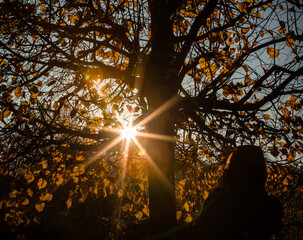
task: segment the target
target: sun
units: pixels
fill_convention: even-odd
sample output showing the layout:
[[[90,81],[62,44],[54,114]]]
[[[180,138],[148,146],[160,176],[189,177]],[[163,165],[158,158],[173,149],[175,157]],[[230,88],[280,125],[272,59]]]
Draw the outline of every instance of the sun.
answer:
[[[128,126],[121,130],[121,136],[124,138],[131,139],[129,138],[134,138],[137,134],[138,133],[135,127],[132,127]]]

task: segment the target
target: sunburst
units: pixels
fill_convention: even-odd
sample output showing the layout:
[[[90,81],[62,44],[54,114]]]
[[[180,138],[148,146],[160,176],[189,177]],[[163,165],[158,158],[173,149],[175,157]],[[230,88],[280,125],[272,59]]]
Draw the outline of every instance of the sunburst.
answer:
[[[122,137],[127,139],[131,139],[135,138],[135,137],[138,133],[137,129],[135,128],[137,127],[132,127],[131,125],[129,126],[124,127],[121,131],[121,135]]]

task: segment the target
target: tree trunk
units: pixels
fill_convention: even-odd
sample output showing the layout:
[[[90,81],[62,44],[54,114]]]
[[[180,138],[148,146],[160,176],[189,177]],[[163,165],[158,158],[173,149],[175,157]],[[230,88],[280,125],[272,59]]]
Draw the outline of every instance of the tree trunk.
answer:
[[[149,110],[156,111],[177,94],[178,88],[176,81],[178,70],[173,65],[175,54],[173,40],[173,32],[171,18],[171,14],[176,8],[180,1],[172,1],[154,0],[149,2],[151,13],[151,53],[147,62],[143,84],[142,83],[141,96],[147,97]],[[152,230],[153,234],[164,234],[176,224],[176,207],[174,177],[174,142],[165,140],[153,139],[149,139],[145,147],[150,158],[149,163],[149,196],[150,218]],[[175,113],[174,106],[166,109],[161,113],[148,122],[147,131],[154,134],[174,137]],[[174,5],[169,5],[170,1]]]
[[[148,122],[147,129],[148,132],[159,136],[167,136],[171,138],[171,140],[165,140],[154,138],[149,138],[145,147],[149,157],[149,196],[150,218],[153,233],[163,234],[176,224],[176,203],[175,196],[174,173],[174,167],[175,159],[174,152],[175,142],[173,141],[176,110],[176,106],[167,103],[177,95],[177,89],[174,84],[173,77],[166,74],[159,74],[159,69],[157,65],[162,62],[154,61],[153,54],[147,67],[147,73],[146,78],[149,82],[149,89],[146,93],[149,109],[152,111],[157,112],[162,108],[162,112],[157,114]],[[169,65],[164,72],[171,72]],[[159,60],[158,54],[155,54]]]
[[[149,161],[149,197],[150,219],[153,234],[164,234],[176,224],[176,203],[175,196],[174,173],[174,143],[171,141],[154,139],[150,139],[146,148],[150,157]],[[174,118],[170,108],[162,114],[151,121],[148,125],[148,131],[158,135],[173,136],[174,132],[173,126]]]

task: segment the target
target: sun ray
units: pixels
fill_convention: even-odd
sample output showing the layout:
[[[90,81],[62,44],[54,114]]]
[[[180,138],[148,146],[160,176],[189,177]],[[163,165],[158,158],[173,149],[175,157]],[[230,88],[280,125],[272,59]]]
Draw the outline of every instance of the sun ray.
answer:
[[[121,130],[121,134],[123,138],[129,139],[133,138],[137,135],[137,131],[135,127],[132,127],[131,125],[126,127],[125,127]]]
[[[119,136],[117,137],[109,143],[103,148],[98,151],[95,155],[95,156],[88,160],[85,164],[86,167],[90,165],[98,159],[98,157],[102,156],[102,155],[115,146],[123,140],[122,136]]]
[[[159,168],[154,162],[147,152],[145,150],[143,147],[136,138],[133,139],[134,143],[135,143],[146,158],[149,164],[154,170],[158,176],[159,178],[162,182],[164,187],[165,187],[169,190],[171,190],[173,187],[172,183],[167,179],[163,173]]]
[[[176,95],[170,99],[165,103],[157,109],[152,112],[146,117],[139,122],[140,123],[135,124],[136,127],[140,127],[143,126],[154,118],[162,113],[172,107],[178,102],[181,100],[179,95]],[[135,121],[136,122],[139,120]]]
[[[163,140],[174,142],[175,140],[175,138],[171,136],[156,134],[150,133],[138,132],[137,135],[138,137],[142,137],[154,139]]]

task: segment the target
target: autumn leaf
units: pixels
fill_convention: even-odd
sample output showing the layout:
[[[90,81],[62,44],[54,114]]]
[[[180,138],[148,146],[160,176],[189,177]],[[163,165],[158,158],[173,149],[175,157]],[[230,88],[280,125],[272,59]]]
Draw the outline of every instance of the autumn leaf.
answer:
[[[143,217],[143,213],[141,211],[137,211],[135,215],[137,219],[141,219]]]
[[[142,212],[146,214],[146,216],[150,217],[149,216],[149,209],[148,205],[144,205],[144,209],[143,207]]]
[[[22,88],[18,86],[14,91],[15,96],[18,98],[22,95]]]
[[[185,220],[185,222],[189,223],[192,222],[193,219],[191,215],[188,214]]]
[[[290,48],[292,48],[295,43],[295,40],[291,38],[288,38],[286,41],[286,45]]]
[[[11,112],[10,110],[6,109],[1,113],[3,114],[3,118],[8,118],[10,116]]]
[[[204,197],[202,198],[206,200],[208,198],[209,194],[209,192],[205,190],[203,193],[202,197]]]
[[[184,203],[183,208],[187,211],[189,211],[189,205],[186,201],[185,204]]]
[[[30,174],[25,174],[24,177],[28,184],[34,181],[35,178],[34,175]]]
[[[267,48],[267,52],[270,58],[274,58],[278,56],[279,55],[279,51],[277,49],[273,48]]]
[[[36,206],[35,207],[38,212],[42,212],[45,206],[45,203],[43,202],[39,204],[34,205]]]
[[[122,207],[122,211],[124,212],[127,212],[128,211],[130,207],[128,203],[126,205],[125,203]]]
[[[84,160],[84,156],[82,155],[77,155],[76,157],[76,161],[83,161]]]
[[[28,205],[29,204],[29,200],[26,198],[21,204],[24,206]]]
[[[177,211],[176,214],[176,219],[179,220],[181,219],[182,213],[181,211]]]
[[[119,189],[118,193],[118,197],[122,197],[124,193],[125,192],[121,189]]]
[[[66,201],[66,205],[68,209],[72,206],[72,199],[70,198]]]
[[[40,198],[41,201],[51,201],[53,197],[53,195],[49,193],[48,193],[41,195]]]
[[[42,189],[46,187],[47,183],[47,181],[42,178],[41,177],[38,181],[37,186],[38,184],[38,189]]]
[[[28,190],[27,188],[27,193],[29,197],[32,197],[33,195],[33,191],[29,188]]]
[[[269,120],[270,119],[270,115],[268,114],[264,114],[263,117],[265,120]]]
[[[251,84],[252,80],[248,74],[246,74],[244,81],[245,84],[247,85]]]

